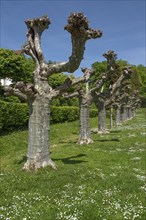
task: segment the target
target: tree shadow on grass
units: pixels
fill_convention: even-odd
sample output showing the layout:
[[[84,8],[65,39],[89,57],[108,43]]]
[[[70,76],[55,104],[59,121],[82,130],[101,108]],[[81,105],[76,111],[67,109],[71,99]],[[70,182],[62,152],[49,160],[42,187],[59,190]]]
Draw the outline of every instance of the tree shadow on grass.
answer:
[[[59,144],[76,144],[77,140],[75,141],[67,140],[69,141],[59,141]]]
[[[28,130],[27,126],[19,126],[16,128],[17,127],[12,127],[8,128],[11,130],[4,130],[0,131],[0,136],[5,136],[10,135],[15,132],[21,131],[24,132],[22,131],[27,131]]]
[[[78,154],[78,155],[65,158],[57,158],[59,159],[52,158],[53,161],[59,161],[59,160],[63,162],[65,164],[78,164],[88,162],[84,160],[76,160],[76,159],[84,156],[88,156],[85,154]]]
[[[50,158],[54,161],[61,161],[65,164],[78,164],[88,162],[84,160],[76,160],[76,159],[84,156],[88,156],[85,154],[78,154],[78,155],[65,158],[60,158],[56,159],[54,158]],[[26,162],[27,161],[27,157],[25,156],[23,156],[21,160],[16,160],[15,163],[17,164],[21,164]]]
[[[120,133],[122,131],[120,130],[112,130],[114,131],[110,131],[110,133]]]
[[[15,163],[20,164],[25,163],[27,160],[27,156],[23,156],[21,160],[16,160]]]
[[[27,160],[27,156],[22,156],[22,159],[20,160],[16,159],[14,162],[14,164],[21,164],[26,162]]]
[[[114,139],[110,139],[98,140],[94,140],[94,142],[111,142],[115,141],[116,142],[120,142],[120,140],[116,138],[112,138]]]

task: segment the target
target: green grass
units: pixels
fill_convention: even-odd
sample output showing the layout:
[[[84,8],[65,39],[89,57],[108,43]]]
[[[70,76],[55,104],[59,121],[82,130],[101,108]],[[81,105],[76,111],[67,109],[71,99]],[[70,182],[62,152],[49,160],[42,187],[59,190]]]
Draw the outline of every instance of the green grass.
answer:
[[[109,134],[103,135],[92,134],[93,144],[80,146],[75,144],[78,137],[79,127],[78,129],[79,122],[77,121],[70,123],[51,125],[51,157],[58,167],[57,171],[53,170],[49,167],[45,168],[33,173],[26,173],[22,171],[25,157],[27,153],[27,131],[18,131],[7,134],[0,137],[1,159],[1,219],[26,220],[68,220],[122,220],[126,219],[133,220],[145,220],[146,212],[145,206],[146,180],[145,172],[146,166],[145,160],[146,158],[145,147],[146,127],[144,109],[140,109],[136,114],[135,118],[129,121],[122,126],[112,129]],[[91,127],[97,127],[97,118],[91,118]]]

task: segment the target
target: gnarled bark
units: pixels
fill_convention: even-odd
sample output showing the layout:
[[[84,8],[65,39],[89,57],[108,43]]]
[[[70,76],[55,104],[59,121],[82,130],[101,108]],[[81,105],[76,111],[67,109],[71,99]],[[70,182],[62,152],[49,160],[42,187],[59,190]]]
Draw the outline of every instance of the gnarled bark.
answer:
[[[28,148],[27,161],[24,165],[23,169],[28,170],[33,169],[37,169],[41,167],[44,167],[49,165],[56,169],[56,165],[54,163],[50,158],[50,143],[49,139],[50,125],[50,107],[49,100],[40,96],[38,96],[38,97],[30,101],[29,104],[30,111],[29,116],[29,127]]]
[[[77,143],[81,145],[84,144],[88,144],[93,143],[93,141],[90,136],[90,108],[91,100],[91,96],[88,85],[88,81],[86,84],[86,92],[82,92],[84,91],[82,90],[79,91],[79,96],[80,112],[80,137]]]
[[[106,122],[106,113],[105,104],[104,100],[100,99],[99,98],[98,105],[98,134],[103,134],[110,133],[107,131]]]

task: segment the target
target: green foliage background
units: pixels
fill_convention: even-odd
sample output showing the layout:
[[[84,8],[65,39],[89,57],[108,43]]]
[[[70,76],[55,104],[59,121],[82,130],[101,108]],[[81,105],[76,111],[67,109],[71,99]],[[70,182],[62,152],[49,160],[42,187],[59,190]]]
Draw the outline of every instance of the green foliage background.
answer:
[[[34,69],[35,66],[33,61],[29,58],[27,58],[23,55],[19,55],[15,52],[11,50],[1,48],[0,51],[0,78],[5,79],[5,78],[9,78],[12,79],[12,82],[23,81],[26,83],[27,82],[31,82],[32,80],[32,73]]]

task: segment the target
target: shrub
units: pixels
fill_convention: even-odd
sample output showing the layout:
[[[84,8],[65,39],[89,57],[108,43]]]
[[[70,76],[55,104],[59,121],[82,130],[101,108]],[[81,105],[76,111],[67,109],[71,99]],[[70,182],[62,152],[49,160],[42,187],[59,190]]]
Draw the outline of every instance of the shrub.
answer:
[[[27,126],[28,122],[29,114],[29,112],[27,104],[14,103],[8,102],[0,101],[0,130],[12,130],[13,128],[17,128],[21,126]],[[50,119],[51,123],[61,123],[67,121],[74,121],[78,119],[79,119],[79,109],[78,107],[68,106],[63,106],[59,107],[55,106],[52,106],[51,109],[51,115]],[[93,117],[97,116],[97,110],[93,109],[91,109],[90,113],[91,117]]]
[[[17,103],[21,103],[21,102],[18,97],[14,96],[8,96],[10,97],[5,97],[3,100],[3,101]]]
[[[15,128],[21,126],[26,126],[28,122],[29,113],[28,112],[28,108],[26,104],[22,104],[9,102],[0,101],[0,130],[12,130],[15,126]]]
[[[53,106],[51,109],[51,123],[55,123],[67,121],[74,121],[78,119],[79,117],[79,108],[77,107],[63,106],[59,107]]]

